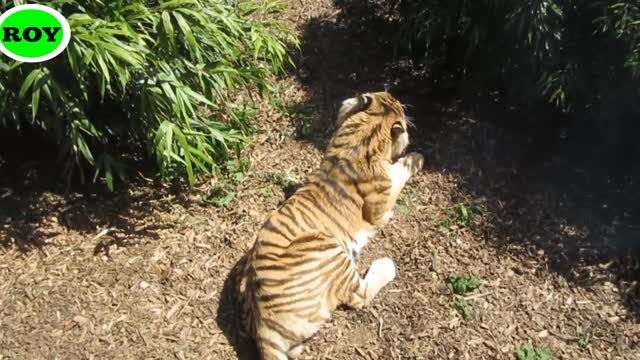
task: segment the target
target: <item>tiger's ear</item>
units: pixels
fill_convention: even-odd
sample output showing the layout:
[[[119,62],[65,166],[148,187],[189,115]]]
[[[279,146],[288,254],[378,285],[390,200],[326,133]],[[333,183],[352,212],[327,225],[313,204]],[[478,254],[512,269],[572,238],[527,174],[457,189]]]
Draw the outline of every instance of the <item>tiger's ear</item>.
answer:
[[[367,94],[360,94],[355,97],[347,99],[343,101],[338,113],[337,121],[337,125],[341,124],[348,118],[356,113],[366,110],[371,104],[373,100],[371,96]]]
[[[370,95],[364,94],[359,94],[357,97],[359,110],[357,111],[363,111],[367,109],[371,104],[373,99]]]

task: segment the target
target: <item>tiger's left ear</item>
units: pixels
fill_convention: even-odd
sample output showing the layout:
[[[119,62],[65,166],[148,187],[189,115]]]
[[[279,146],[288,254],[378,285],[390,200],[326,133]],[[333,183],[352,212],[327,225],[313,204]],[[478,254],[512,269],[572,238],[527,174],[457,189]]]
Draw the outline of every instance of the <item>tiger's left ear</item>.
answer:
[[[358,102],[359,107],[358,105],[359,110],[356,111],[363,111],[367,109],[371,104],[372,102],[372,97],[366,94],[361,94],[357,96]]]
[[[356,113],[366,110],[372,103],[372,99],[370,95],[366,94],[360,94],[355,97],[347,99],[343,101],[338,113],[337,120],[337,125],[341,124],[348,118]]]

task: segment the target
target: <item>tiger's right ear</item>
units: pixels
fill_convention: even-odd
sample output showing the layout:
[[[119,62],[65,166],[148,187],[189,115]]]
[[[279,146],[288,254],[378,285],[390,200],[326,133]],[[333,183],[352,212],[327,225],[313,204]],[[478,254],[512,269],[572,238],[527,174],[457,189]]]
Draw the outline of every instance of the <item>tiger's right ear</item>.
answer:
[[[355,97],[347,99],[343,101],[338,113],[337,121],[337,125],[341,124],[348,118],[354,114],[365,110],[371,105],[372,99],[370,95],[366,94],[360,94]]]

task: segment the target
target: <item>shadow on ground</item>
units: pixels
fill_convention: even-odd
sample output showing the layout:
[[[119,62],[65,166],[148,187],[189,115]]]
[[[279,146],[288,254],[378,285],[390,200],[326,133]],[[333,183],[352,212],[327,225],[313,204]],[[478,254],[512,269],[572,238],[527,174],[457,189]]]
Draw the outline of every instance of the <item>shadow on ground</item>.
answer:
[[[4,188],[6,196],[0,200],[0,220],[2,224],[0,231],[0,249],[14,247],[24,253],[41,248],[52,242],[57,242],[70,231],[76,231],[95,243],[94,253],[108,255],[111,246],[124,247],[136,244],[138,239],[158,239],[158,230],[172,226],[154,218],[154,203],[159,194],[150,192],[133,193],[128,191],[123,191],[113,196],[106,196],[93,193],[75,193],[53,192],[46,189],[23,191]]]
[[[254,341],[242,334],[240,321],[241,317],[237,289],[238,278],[246,262],[246,254],[236,262],[225,280],[220,296],[216,319],[218,326],[234,349],[239,360],[254,360],[259,358],[256,349]]]
[[[20,133],[8,128],[0,132],[0,250],[13,247],[25,253],[42,247],[71,231],[79,233],[95,243],[94,254],[107,254],[112,246],[125,247],[138,243],[139,239],[157,239],[159,230],[176,225],[155,217],[156,210],[165,210],[173,204],[178,204],[186,208],[192,205],[191,200],[187,199],[183,184],[163,186],[141,174],[151,172],[149,164],[138,162],[130,167],[140,170],[136,174],[130,173],[128,182],[118,182],[116,191],[110,192],[103,183],[92,183],[93,169],[85,168],[85,184],[65,182],[59,167],[58,146],[46,137],[34,130],[22,129]]]
[[[172,225],[154,217],[155,210],[160,206],[169,206],[160,198],[171,199],[175,203],[188,206],[189,201],[182,196],[182,192],[175,189],[150,187],[148,179],[131,179],[128,186],[110,194],[103,185],[87,186],[67,186],[59,181],[59,169],[54,168],[57,163],[47,151],[53,148],[39,143],[32,143],[39,138],[27,136],[19,139],[6,139],[8,131],[0,136],[0,156],[5,155],[4,159],[0,157],[0,227],[0,250],[14,247],[25,254],[35,249],[40,249],[50,243],[68,243],[69,239],[64,239],[71,232],[77,232],[95,243],[94,254],[107,254],[112,246],[125,247],[137,243],[137,239],[158,239],[158,230]],[[28,151],[23,152],[10,150],[6,147],[18,141],[26,141],[23,145]]]
[[[462,178],[460,203],[484,208],[487,241],[491,245],[524,258],[542,257],[550,271],[560,274],[576,285],[588,287],[599,282],[610,281],[618,284],[622,300],[636,315],[640,315],[640,291],[636,286],[640,273],[640,192],[639,171],[640,148],[635,140],[611,141],[598,136],[600,130],[562,119],[539,121],[549,115],[543,111],[537,114],[505,108],[483,87],[468,83],[457,89],[412,63],[412,59],[394,55],[393,43],[383,35],[391,25],[375,14],[375,5],[357,6],[358,2],[340,2],[341,11],[325,17],[310,18],[303,30],[302,47],[298,78],[311,92],[313,97],[301,106],[318,110],[311,125],[319,136],[306,138],[323,150],[329,133],[328,126],[334,118],[341,101],[357,92],[379,91],[388,85],[393,94],[410,105],[409,115],[415,118],[414,149],[426,154],[428,171],[457,174]]]

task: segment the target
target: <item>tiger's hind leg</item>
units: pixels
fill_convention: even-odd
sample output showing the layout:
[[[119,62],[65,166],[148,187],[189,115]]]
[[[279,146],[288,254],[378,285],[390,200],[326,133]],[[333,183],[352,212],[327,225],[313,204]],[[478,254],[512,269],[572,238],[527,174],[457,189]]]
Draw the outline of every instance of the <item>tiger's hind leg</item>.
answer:
[[[347,256],[342,245],[332,237],[317,231],[301,233],[291,242],[283,253],[257,256],[255,266],[262,283],[256,301],[260,316],[257,320],[256,342],[261,354],[261,360],[295,359],[304,351],[304,342],[313,336],[330,317],[336,303],[328,301],[327,294],[335,278],[345,272],[351,261]]]
[[[354,308],[361,309],[369,305],[383,287],[396,278],[396,268],[392,259],[386,257],[374,260],[367,272],[366,276],[363,279],[358,272],[354,263],[352,263],[347,274],[347,279],[348,286],[341,286],[342,292],[340,298],[343,303]]]

